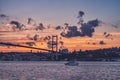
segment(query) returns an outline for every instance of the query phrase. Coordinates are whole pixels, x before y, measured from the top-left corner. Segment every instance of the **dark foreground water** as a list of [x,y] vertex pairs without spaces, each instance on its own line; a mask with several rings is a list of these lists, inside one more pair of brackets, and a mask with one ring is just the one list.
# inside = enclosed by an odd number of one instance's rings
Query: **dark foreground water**
[[34,61],[36,62],[0,62],[0,80],[120,80],[120,62],[79,62],[79,66],[67,66],[63,64],[67,62],[38,62]]

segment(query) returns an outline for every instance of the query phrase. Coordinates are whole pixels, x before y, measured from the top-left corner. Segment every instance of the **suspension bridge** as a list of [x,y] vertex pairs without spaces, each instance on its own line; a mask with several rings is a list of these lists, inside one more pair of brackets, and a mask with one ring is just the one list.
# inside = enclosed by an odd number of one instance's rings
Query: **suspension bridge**
[[[59,54],[58,49],[58,37],[59,36],[55,35],[53,36],[52,37],[52,45],[51,43],[52,47],[51,46],[52,50],[40,48],[33,47],[27,46],[16,44],[10,43],[0,42],[1,45],[13,46],[18,47],[28,48],[33,49],[47,51],[53,53],[51,55],[51,59],[55,60],[54,59],[54,55],[55,57],[55,59],[58,60],[58,52]],[[54,44],[55,41],[56,44]],[[55,45],[55,49],[54,47]]]

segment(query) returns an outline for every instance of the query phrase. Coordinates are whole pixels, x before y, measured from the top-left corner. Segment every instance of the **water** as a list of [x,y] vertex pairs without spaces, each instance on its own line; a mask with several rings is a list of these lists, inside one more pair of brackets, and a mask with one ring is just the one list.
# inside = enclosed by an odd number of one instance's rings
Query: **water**
[[39,62],[35,61],[31,61],[33,62],[0,62],[0,80],[120,80],[120,62],[79,62],[79,66],[67,66],[63,64],[67,62],[50,62],[41,61]]

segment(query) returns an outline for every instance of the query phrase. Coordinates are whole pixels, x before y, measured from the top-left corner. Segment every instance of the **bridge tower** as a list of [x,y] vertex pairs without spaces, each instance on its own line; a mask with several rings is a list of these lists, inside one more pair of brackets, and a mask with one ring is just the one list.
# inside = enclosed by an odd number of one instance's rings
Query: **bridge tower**
[[55,60],[58,60],[58,36],[57,35],[53,35],[52,38],[52,59],[53,61],[55,56]]

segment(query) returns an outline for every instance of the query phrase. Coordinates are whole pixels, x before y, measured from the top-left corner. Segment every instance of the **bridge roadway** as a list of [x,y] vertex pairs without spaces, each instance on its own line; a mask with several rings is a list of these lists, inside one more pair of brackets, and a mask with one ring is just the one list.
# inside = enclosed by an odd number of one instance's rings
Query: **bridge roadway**
[[0,42],[1,45],[14,46],[19,47],[28,48],[40,50],[46,51],[55,52],[55,51],[50,50],[46,49],[33,47],[27,46],[16,44],[8,43]]

